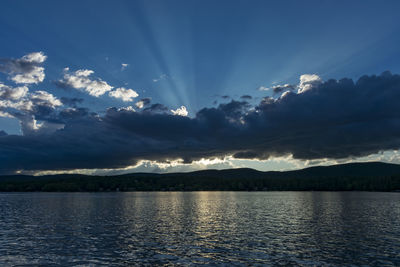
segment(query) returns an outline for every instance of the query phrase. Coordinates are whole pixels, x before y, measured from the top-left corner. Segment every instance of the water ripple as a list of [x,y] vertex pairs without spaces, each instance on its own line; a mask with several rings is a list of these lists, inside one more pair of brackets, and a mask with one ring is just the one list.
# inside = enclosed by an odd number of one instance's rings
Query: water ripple
[[329,192],[169,192],[143,193],[46,193],[0,194],[0,266],[34,266],[41,265],[64,266],[123,266],[132,265],[153,266],[158,265],[167,266],[171,265],[186,266],[194,265],[217,266],[285,266],[289,265],[304,266],[400,266],[400,194],[391,193]]

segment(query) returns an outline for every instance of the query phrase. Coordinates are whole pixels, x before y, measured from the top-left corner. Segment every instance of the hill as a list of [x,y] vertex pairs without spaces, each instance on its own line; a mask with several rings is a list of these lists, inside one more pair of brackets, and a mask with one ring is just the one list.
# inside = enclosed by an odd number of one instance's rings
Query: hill
[[337,165],[312,167],[298,170],[280,172],[276,171],[263,172],[247,168],[219,170],[206,170],[183,173],[167,173],[163,174],[145,173],[135,173],[112,176],[94,176],[71,174],[36,176],[17,175],[13,176],[0,176],[0,191],[89,191],[93,192],[104,191],[183,191],[216,190],[250,191],[265,190],[322,190],[326,191],[347,190],[388,191],[400,191],[400,165],[378,162],[369,162],[367,163],[353,163]]

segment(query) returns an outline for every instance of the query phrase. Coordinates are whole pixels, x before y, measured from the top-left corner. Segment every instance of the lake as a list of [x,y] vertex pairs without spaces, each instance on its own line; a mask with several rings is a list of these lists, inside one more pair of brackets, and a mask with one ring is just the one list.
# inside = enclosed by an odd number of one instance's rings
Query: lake
[[348,192],[133,192],[129,193],[0,193],[0,266],[35,266],[39,265],[64,266],[95,266],[108,265],[115,266],[138,265],[151,266],[158,265],[267,266],[271,265],[324,266],[362,265],[367,266],[400,266],[400,193]]

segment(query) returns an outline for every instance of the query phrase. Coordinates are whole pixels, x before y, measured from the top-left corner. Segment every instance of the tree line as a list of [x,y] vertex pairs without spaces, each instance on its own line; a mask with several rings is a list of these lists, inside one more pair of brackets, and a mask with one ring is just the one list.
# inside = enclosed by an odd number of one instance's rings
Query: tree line
[[42,177],[23,177],[22,179],[4,178],[0,179],[0,191],[7,192],[34,192],[38,191],[51,192],[98,192],[121,191],[282,191],[286,190],[293,191],[307,191],[311,190],[318,191],[400,191],[400,175],[376,176],[318,176],[302,177],[291,176],[277,177],[245,175],[238,177],[232,177],[212,175],[201,175],[201,176],[182,174],[176,174],[164,176],[160,175],[142,174],[144,175],[100,176],[69,175]]

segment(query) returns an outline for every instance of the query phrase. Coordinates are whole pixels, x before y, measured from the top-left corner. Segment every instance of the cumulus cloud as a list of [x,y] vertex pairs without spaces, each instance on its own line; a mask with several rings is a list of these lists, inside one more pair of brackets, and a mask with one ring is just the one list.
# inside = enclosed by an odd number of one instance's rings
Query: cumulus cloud
[[57,98],[50,93],[49,93],[45,91],[35,91],[30,95],[30,99],[34,104],[34,106],[44,106],[52,108],[54,108],[62,105],[62,102]]
[[[54,119],[63,119],[65,126],[61,129],[45,134],[31,134],[23,136],[0,135],[0,172],[9,173],[16,171],[92,169],[99,168],[121,168],[134,165],[143,160],[166,162],[177,160],[187,163],[204,158],[223,158],[227,156],[238,158],[265,159],[270,157],[287,156],[300,160],[341,159],[366,156],[378,152],[400,148],[400,108],[398,104],[400,97],[400,75],[393,75],[388,72],[378,76],[364,76],[355,82],[349,79],[323,81],[314,77],[307,77],[299,82],[298,89],[303,85],[308,88],[298,93],[289,90],[285,97],[276,98],[266,97],[254,107],[245,101],[231,101],[213,108],[203,108],[193,117],[175,116],[162,104],[153,104],[139,112],[115,108],[108,109],[104,115],[75,110],[68,111]],[[37,127],[29,119],[32,128]]]
[[16,110],[27,109],[31,108],[32,104],[29,100],[24,97],[27,96],[29,89],[25,86],[17,87],[13,87],[5,85],[0,82],[0,117],[13,117],[12,112]]
[[62,88],[70,88],[79,89],[87,92],[92,96],[98,97],[113,89],[108,83],[97,78],[92,79],[90,76],[94,73],[94,71],[85,69],[75,71],[70,73],[69,68],[64,68],[64,74],[63,79],[56,82],[56,85]]
[[[39,134],[47,134],[51,133],[56,130],[62,128],[64,125],[60,120],[57,113],[55,113],[55,108],[62,106],[62,102],[57,98],[51,94],[45,91],[36,91],[29,94],[27,98],[21,101],[17,102],[18,105],[15,110],[10,113],[19,120],[21,126],[21,130],[24,135]],[[36,120],[40,120],[43,122],[40,123]]]
[[[26,86],[16,87],[11,87],[0,83],[0,117],[9,117],[18,119],[21,126],[21,130],[25,135],[40,131],[41,133],[48,132],[57,128],[57,127],[61,127],[62,124],[54,122],[59,119],[50,116],[56,108],[62,106],[62,102],[57,98],[51,94],[45,91],[38,91],[30,92]],[[36,119],[37,119],[40,119],[44,121],[38,124]]]
[[6,100],[4,99],[13,100],[17,100],[22,98],[27,94],[29,90],[26,86],[16,87],[14,88],[0,83],[0,99]]
[[273,94],[282,94],[283,97],[287,95],[290,91],[293,91],[297,89],[297,93],[299,94],[311,89],[314,87],[316,87],[322,83],[322,80],[318,75],[314,74],[304,74],[300,76],[300,81],[298,85],[289,84],[277,85],[276,85],[269,87],[260,86],[257,90],[264,91],[268,91],[272,90]]
[[181,106],[181,107],[175,110],[171,110],[171,111],[173,115],[186,116],[188,115],[188,112],[185,106]]
[[322,83],[322,80],[318,75],[314,74],[305,74],[300,76],[300,83],[298,87],[298,93],[302,93],[315,87]]
[[109,96],[112,97],[120,99],[125,102],[129,102],[134,100],[132,99],[135,98],[139,96],[137,92],[131,89],[127,89],[122,87],[120,88],[118,88],[113,91],[109,92]]
[[52,133],[57,130],[62,129],[65,125],[61,123],[57,123],[46,121],[44,121],[40,123],[36,120],[34,115],[28,114],[19,114],[18,117],[20,121],[21,129],[21,130],[24,134],[24,136],[28,136],[35,135],[45,136]]
[[45,79],[44,67],[41,66],[47,57],[43,52],[35,52],[26,55],[21,58],[17,59],[0,59],[0,72],[6,73],[13,82],[20,84],[36,84],[41,82]]

